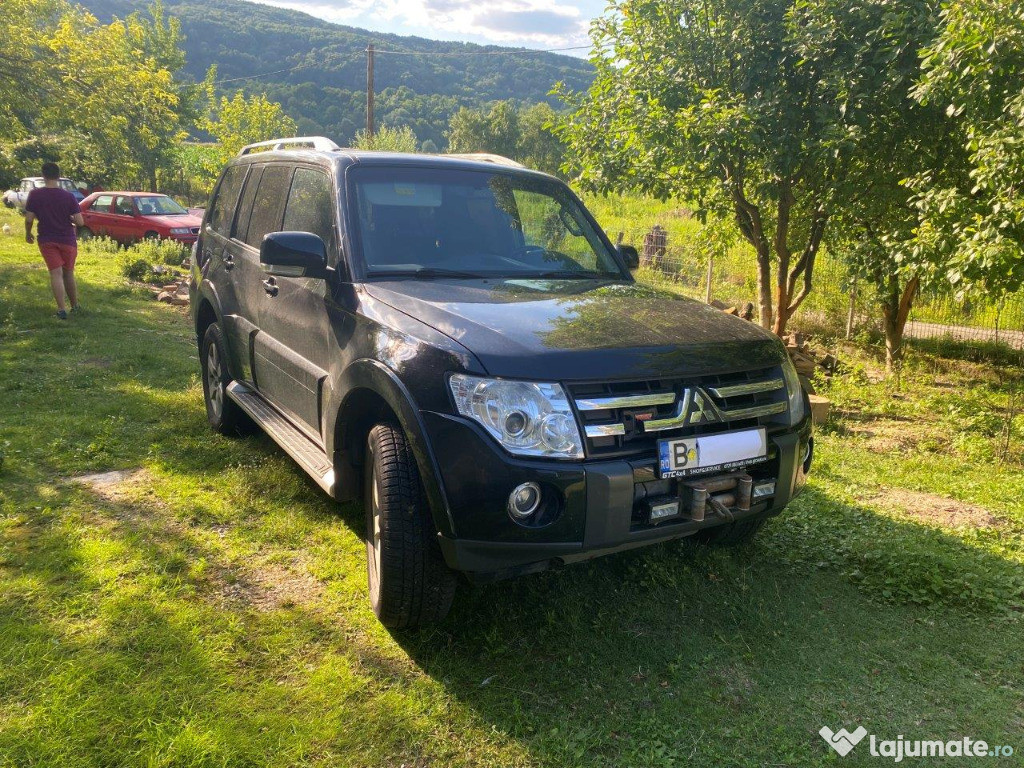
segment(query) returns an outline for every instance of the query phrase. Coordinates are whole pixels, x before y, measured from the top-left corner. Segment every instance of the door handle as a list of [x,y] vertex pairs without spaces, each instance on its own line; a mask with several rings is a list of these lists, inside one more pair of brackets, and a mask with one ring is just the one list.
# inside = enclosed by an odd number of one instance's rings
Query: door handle
[[274,297],[278,295],[279,289],[274,278],[272,277],[262,281],[265,291],[269,296]]
[[226,253],[223,258],[224,266],[225,270],[230,270],[234,268],[234,258],[232,254]]

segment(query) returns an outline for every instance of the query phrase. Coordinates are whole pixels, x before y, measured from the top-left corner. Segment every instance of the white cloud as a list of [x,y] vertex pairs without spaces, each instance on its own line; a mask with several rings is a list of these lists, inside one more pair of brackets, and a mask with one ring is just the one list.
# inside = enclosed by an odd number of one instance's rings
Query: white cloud
[[266,4],[302,11],[329,21],[399,34],[414,34],[422,36],[533,47],[558,47],[587,44],[587,30],[590,18],[579,5],[592,5],[591,0],[552,0],[548,2],[541,0],[259,0]]

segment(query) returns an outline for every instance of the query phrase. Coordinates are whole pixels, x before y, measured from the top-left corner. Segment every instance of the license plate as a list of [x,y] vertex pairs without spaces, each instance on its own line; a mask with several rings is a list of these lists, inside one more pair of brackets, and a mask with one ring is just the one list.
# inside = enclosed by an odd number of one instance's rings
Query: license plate
[[765,428],[719,434],[659,441],[659,477],[664,478],[684,477],[697,472],[732,469],[763,461],[767,456],[767,443]]

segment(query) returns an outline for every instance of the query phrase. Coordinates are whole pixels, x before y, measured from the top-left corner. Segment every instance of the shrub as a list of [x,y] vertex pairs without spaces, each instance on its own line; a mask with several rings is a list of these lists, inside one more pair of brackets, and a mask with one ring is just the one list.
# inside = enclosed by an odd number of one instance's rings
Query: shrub
[[156,269],[157,265],[180,267],[187,253],[186,248],[173,240],[142,240],[120,251],[117,257],[117,265],[121,274],[130,280],[146,282],[162,281],[166,279],[163,269]]
[[117,262],[119,271],[122,275],[130,280],[137,281],[147,281],[153,273],[152,263],[130,251],[126,251],[119,255]]

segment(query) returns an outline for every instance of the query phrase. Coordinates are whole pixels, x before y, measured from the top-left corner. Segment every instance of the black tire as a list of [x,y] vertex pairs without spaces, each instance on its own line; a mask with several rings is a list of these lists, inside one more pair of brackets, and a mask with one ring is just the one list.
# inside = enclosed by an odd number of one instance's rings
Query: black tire
[[247,414],[232,400],[226,394],[227,387],[232,381],[226,364],[225,345],[222,331],[217,323],[213,323],[207,328],[201,344],[200,355],[204,396],[208,421],[214,430],[225,435],[233,435],[246,434],[252,430],[253,423]]
[[739,546],[752,540],[764,525],[767,519],[763,516],[760,515],[702,530],[694,535],[694,540],[711,546]]
[[90,228],[84,226],[79,228],[77,232],[77,236],[79,240],[86,241],[92,239],[94,236],[94,234]]
[[366,518],[366,550],[370,601],[374,612],[382,624],[390,628],[407,628],[442,620],[450,609],[456,585],[455,574],[446,566],[439,548],[414,457],[402,430],[394,425],[383,423],[373,427],[368,436],[364,478],[364,503]]
[[143,239],[147,241],[157,241],[161,239],[159,233],[154,231],[149,231],[144,234]]

